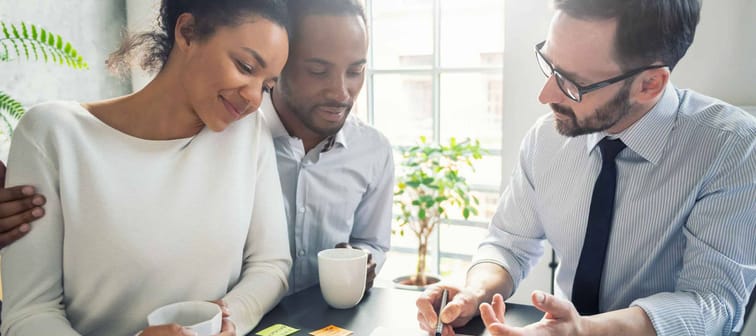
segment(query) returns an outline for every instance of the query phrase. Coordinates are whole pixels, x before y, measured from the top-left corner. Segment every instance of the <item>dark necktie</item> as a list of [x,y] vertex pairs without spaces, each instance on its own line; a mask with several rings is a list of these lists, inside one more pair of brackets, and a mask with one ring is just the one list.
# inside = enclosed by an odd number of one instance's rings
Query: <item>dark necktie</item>
[[617,175],[617,170],[615,158],[626,146],[620,139],[612,140],[604,138],[598,144],[601,151],[602,167],[594,187],[593,191],[584,243],[581,252],[572,290],[572,300],[576,308],[581,315],[591,315],[599,313],[599,298],[601,281],[613,217]]

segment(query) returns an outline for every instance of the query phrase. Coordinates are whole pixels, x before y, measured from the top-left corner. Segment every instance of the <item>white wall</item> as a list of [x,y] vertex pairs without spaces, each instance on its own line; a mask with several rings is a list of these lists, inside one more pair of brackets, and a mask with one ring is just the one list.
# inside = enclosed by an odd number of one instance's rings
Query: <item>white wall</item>
[[108,54],[118,47],[120,40],[120,33],[125,24],[125,11],[123,1],[79,0],[16,0],[14,1],[0,1],[0,17],[3,21],[18,23],[22,21],[34,23],[60,35],[74,46],[89,64],[90,69],[81,71],[46,63],[25,61],[0,63],[0,87],[10,93],[24,104],[28,105],[51,99],[71,99],[83,101],[106,98],[123,94],[128,83],[109,75],[104,62]]
[[[518,156],[521,139],[537,118],[549,111],[548,107],[544,107],[536,100],[544,78],[537,66],[534,54],[534,45],[545,38],[552,12],[548,0],[510,0],[506,2],[505,15],[504,81],[502,147],[502,184],[509,184],[509,177]],[[530,293],[535,289],[550,291],[550,270],[547,266],[551,256],[550,247],[547,246],[546,253],[539,263],[522,283],[510,301],[530,304]]]
[[756,0],[727,0],[725,1],[704,1],[700,22],[693,45],[674,71],[672,77],[674,83],[681,87],[686,87],[740,106],[756,106],[756,18]]
[[[117,96],[128,92],[128,82],[111,76],[105,66],[105,60],[110,52],[117,48],[120,41],[120,32],[125,23],[125,13],[123,1],[79,0],[16,0],[12,1],[0,1],[0,19],[9,23],[18,23],[22,21],[34,23],[60,35],[74,46],[89,64],[90,70],[76,70],[61,66],[31,61],[0,62],[0,89],[9,94],[28,108],[36,103],[56,99],[87,101],[102,99]],[[0,160],[6,161],[7,149],[0,148]],[[6,147],[8,143],[6,137],[1,137],[0,147]]]
[[[126,0],[126,8],[127,28],[129,33],[136,34],[148,31],[156,30],[157,16],[159,14],[160,0]],[[131,87],[132,91],[137,91],[146,85],[154,76],[141,69],[138,65],[133,65],[131,71]]]
[[[702,16],[694,43],[673,74],[671,79],[679,87],[688,87],[705,94],[711,95],[737,105],[756,105],[756,22],[753,18],[756,13],[756,0],[728,0],[724,1],[705,1],[702,11]],[[506,5],[505,23],[504,104],[502,175],[506,177],[502,183],[508,183],[508,177],[514,166],[522,137],[538,117],[549,112],[548,108],[538,103],[537,96],[545,80],[537,66],[532,48],[545,38],[552,11],[549,0],[507,0]],[[550,270],[547,266],[551,255],[548,249],[545,256],[522,284],[510,301],[530,303],[529,293],[534,289],[550,290]]]

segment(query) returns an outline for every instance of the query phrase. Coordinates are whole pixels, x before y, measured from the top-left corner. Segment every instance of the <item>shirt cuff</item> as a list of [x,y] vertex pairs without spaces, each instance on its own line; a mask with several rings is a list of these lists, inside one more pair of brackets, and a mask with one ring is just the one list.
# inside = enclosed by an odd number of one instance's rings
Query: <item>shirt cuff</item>
[[524,276],[522,269],[514,256],[502,249],[489,245],[482,245],[478,250],[474,257],[468,270],[480,263],[492,263],[500,266],[508,272],[512,280],[513,287],[510,296],[515,292]]
[[630,306],[637,306],[644,310],[652,323],[657,335],[702,335],[706,334],[706,328],[703,322],[704,318],[701,313],[701,309],[690,294],[679,292],[673,293],[665,292],[660,293],[633,301]]

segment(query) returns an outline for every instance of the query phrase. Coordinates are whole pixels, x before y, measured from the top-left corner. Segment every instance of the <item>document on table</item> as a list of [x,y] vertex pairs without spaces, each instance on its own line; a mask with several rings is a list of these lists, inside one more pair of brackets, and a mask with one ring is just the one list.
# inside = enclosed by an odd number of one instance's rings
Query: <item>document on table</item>
[[[398,335],[407,336],[428,336],[428,333],[419,329],[407,328],[393,328],[389,327],[379,326],[369,335],[372,336],[394,336]],[[473,335],[457,334],[455,335],[460,336],[471,336]]]

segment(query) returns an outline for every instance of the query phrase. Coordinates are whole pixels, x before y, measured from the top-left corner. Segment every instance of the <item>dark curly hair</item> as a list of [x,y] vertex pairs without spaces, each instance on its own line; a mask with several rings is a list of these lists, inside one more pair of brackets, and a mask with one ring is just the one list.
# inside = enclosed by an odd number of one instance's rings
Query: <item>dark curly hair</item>
[[300,27],[303,17],[315,15],[336,15],[340,16],[353,15],[359,16],[367,25],[366,15],[362,4],[357,0],[288,0],[289,15],[291,22],[289,33],[290,43],[293,44],[297,41],[300,33]]
[[138,52],[141,56],[139,63],[142,68],[150,72],[159,72],[164,66],[174,45],[175,37],[175,27],[179,16],[184,13],[190,13],[194,16],[193,37],[201,41],[211,36],[218,27],[239,25],[247,16],[252,15],[272,21],[288,31],[289,23],[288,8],[285,0],[162,0],[157,25],[156,31],[142,33],[131,36],[127,33],[119,49],[110,55],[107,62],[109,68],[117,73],[124,73]]

